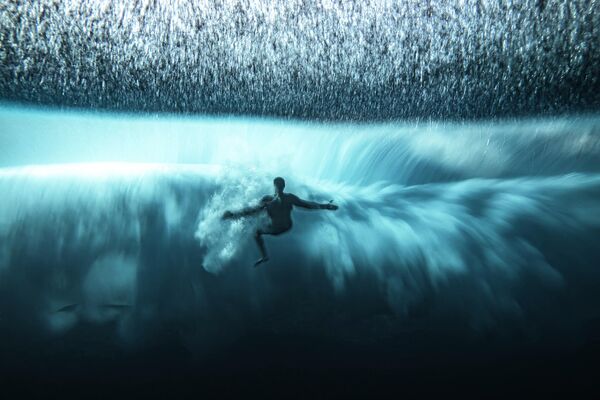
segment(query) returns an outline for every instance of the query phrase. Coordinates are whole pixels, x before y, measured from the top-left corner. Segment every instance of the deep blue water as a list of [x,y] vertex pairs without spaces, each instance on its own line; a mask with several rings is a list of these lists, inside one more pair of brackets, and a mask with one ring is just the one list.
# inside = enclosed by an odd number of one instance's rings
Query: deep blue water
[[[590,376],[587,363],[597,358],[600,275],[597,265],[600,227],[599,122],[596,116],[462,123],[317,124],[262,119],[153,117],[51,111],[6,107],[1,110],[0,235],[0,313],[2,324],[2,369],[10,381],[61,382],[101,382],[104,378],[116,385],[152,379],[143,390],[220,385],[232,378],[256,389],[267,383],[273,391],[306,384],[308,393],[345,393],[347,378],[356,381],[353,390],[422,390],[430,378],[444,388],[498,387],[504,378],[512,381],[506,388],[568,389],[565,379],[576,379],[581,388]],[[339,211],[295,211],[293,232],[266,240],[272,260],[256,269],[251,266],[258,255],[251,236],[260,217],[231,222],[219,220],[224,210],[241,208],[272,192],[273,175],[285,176],[288,191],[317,202],[336,201]]]

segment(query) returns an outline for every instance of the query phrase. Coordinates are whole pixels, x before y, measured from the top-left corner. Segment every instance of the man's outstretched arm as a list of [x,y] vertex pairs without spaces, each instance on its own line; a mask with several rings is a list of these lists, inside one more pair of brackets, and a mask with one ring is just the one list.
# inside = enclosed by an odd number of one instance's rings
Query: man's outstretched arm
[[296,206],[309,209],[320,209],[337,210],[338,206],[331,203],[332,202],[326,203],[318,203],[301,199],[295,195],[291,194],[293,204]]
[[229,211],[225,211],[222,217],[224,219],[233,219],[252,215],[258,213],[265,208],[267,203],[272,200],[272,196],[266,196],[261,199],[260,204],[252,207],[248,207],[236,212]]
[[229,211],[225,211],[225,212],[222,217],[224,219],[233,219],[252,215],[257,213],[261,211],[264,207],[264,205],[259,205],[261,206],[249,207],[236,212]]

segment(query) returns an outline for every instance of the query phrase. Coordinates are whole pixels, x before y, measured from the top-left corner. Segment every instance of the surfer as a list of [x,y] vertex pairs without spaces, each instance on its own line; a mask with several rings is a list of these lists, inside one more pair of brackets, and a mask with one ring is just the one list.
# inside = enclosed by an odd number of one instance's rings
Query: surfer
[[322,204],[301,199],[296,195],[289,193],[284,193],[285,183],[284,178],[278,177],[273,180],[275,191],[273,196],[267,195],[262,198],[259,204],[253,207],[249,207],[237,212],[226,211],[221,218],[226,219],[233,219],[256,214],[264,210],[266,210],[271,222],[259,228],[254,232],[254,238],[260,251],[261,257],[255,262],[254,267],[269,260],[262,235],[279,235],[288,231],[292,228],[292,224],[291,213],[294,206],[310,209],[318,209],[337,210],[338,206],[331,203],[332,202]]

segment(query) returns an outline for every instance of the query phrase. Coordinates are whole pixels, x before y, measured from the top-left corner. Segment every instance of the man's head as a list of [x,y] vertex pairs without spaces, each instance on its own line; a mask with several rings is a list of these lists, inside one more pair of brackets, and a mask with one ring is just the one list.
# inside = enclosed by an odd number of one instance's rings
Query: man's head
[[278,193],[284,192],[283,191],[285,187],[285,182],[283,178],[281,177],[276,177],[273,182],[275,188]]

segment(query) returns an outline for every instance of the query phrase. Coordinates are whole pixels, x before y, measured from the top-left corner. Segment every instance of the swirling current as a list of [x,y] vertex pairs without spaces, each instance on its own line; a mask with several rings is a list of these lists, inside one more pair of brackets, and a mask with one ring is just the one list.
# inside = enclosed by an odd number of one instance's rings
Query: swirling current
[[[600,61],[597,0],[303,1],[13,0],[0,2],[0,388],[14,397],[193,397],[362,398],[476,394],[478,398],[559,394],[572,398],[598,391],[595,373],[600,355]],[[254,268],[259,253],[252,235],[268,216],[261,214],[224,221],[223,212],[252,206],[272,191],[275,176],[285,177],[287,191],[310,201],[339,205],[337,211],[294,209],[292,231],[265,239],[271,260]]]

